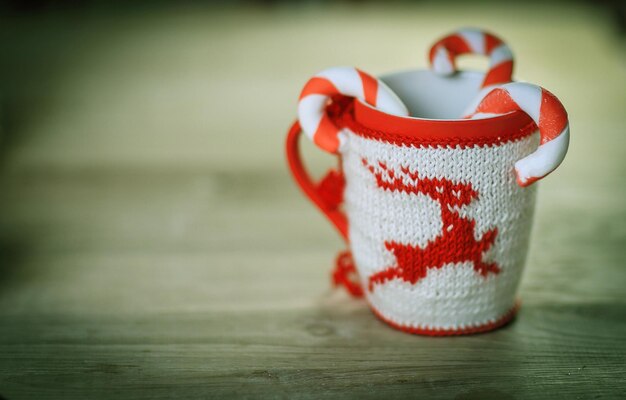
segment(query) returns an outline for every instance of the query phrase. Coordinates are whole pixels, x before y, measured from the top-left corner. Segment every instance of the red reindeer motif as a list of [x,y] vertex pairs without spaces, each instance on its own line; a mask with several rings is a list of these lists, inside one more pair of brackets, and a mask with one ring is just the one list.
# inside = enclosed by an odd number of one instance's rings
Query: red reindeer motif
[[497,235],[497,227],[488,231],[477,241],[474,236],[476,221],[459,215],[457,208],[469,204],[479,196],[470,183],[456,183],[444,178],[420,178],[417,172],[401,166],[400,174],[380,161],[376,167],[363,158],[362,163],[374,175],[378,187],[385,190],[410,194],[424,194],[438,202],[440,206],[443,225],[441,234],[431,241],[423,248],[416,246],[389,241],[385,241],[385,247],[394,254],[397,264],[374,274],[369,277],[369,290],[373,291],[375,287],[393,279],[400,279],[414,284],[426,276],[431,268],[441,268],[447,264],[471,261],[476,272],[485,278],[489,273],[498,274],[501,268],[495,263],[487,263],[482,260],[483,253],[491,248]]

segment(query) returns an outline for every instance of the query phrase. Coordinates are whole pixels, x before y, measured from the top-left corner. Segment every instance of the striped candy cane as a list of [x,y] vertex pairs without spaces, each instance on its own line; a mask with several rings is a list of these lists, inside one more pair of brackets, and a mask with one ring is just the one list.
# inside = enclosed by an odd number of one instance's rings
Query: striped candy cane
[[469,29],[465,28],[453,33],[437,41],[432,47],[429,54],[429,61],[434,72],[440,75],[450,75],[456,71],[455,58],[460,55],[465,54],[476,54],[485,55],[490,57],[490,66],[480,87],[483,88],[497,84],[506,83],[512,81],[513,61],[513,55],[511,50],[501,39],[494,35],[478,29]]
[[567,113],[560,101],[550,92],[538,86],[527,83],[515,82],[505,84],[493,89],[481,100],[470,118],[478,118],[498,114],[503,114],[519,110],[523,111],[531,117],[539,128],[540,136],[540,145],[536,151],[515,163],[515,171],[518,184],[523,187],[527,186],[547,175],[558,167],[566,155],[569,143],[569,126]]
[[393,91],[381,81],[356,68],[350,67],[334,67],[322,71],[309,80],[304,87],[301,93],[298,106],[298,116],[300,125],[305,134],[318,146],[329,153],[338,153],[345,140],[345,136],[326,114],[325,109],[332,96],[339,95],[354,97],[387,113],[402,116],[408,116],[408,111],[406,107]]

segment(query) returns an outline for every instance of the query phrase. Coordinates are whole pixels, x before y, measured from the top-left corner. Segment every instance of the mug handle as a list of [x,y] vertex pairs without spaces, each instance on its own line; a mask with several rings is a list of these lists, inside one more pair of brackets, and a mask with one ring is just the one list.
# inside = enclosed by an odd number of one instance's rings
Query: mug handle
[[[289,168],[295,180],[305,194],[322,212],[334,226],[346,243],[349,243],[348,230],[348,221],[346,215],[340,208],[343,201],[343,193],[345,185],[345,180],[341,168],[340,159],[338,169],[331,169],[319,183],[314,183],[303,164],[299,147],[299,140],[302,130],[297,120],[289,130],[286,141],[286,152]],[[335,268],[332,275],[335,286],[342,284],[353,297],[363,297],[363,292],[350,251],[343,251],[338,254],[335,263]]]
[[349,242],[348,235],[348,224],[346,216],[339,208],[343,202],[343,191],[345,184],[343,174],[340,169],[330,169],[322,180],[318,184],[314,183],[304,167],[300,154],[299,147],[299,138],[302,132],[300,124],[296,121],[289,130],[286,141],[286,151],[289,167],[295,180],[308,198],[313,202],[335,227],[346,242]]

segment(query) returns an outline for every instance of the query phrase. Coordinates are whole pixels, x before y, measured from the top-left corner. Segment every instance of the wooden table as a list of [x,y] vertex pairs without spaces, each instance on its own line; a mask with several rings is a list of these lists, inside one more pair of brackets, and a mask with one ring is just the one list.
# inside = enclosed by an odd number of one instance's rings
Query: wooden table
[[[0,21],[10,35],[2,35],[3,141],[0,192],[0,395],[8,399],[302,398],[601,399],[626,397],[625,371],[626,349],[626,205],[625,72],[617,43],[601,14],[592,9],[573,7],[445,9],[432,6],[382,9],[368,4],[360,8],[294,8],[219,10],[192,8],[146,12],[83,11],[14,17]],[[374,73],[425,65],[425,50],[436,37],[469,21],[503,34],[518,54],[517,77],[542,84],[559,95],[570,112],[573,140],[566,164],[542,184],[528,265],[520,292],[524,304],[516,322],[493,333],[457,338],[427,338],[401,333],[378,321],[363,303],[329,287],[329,273],[334,255],[344,245],[291,182],[282,155],[283,134],[294,116],[298,90],[309,75],[329,65],[355,64]],[[307,155],[318,172],[333,161],[308,147]],[[481,59],[468,62],[482,68]]]

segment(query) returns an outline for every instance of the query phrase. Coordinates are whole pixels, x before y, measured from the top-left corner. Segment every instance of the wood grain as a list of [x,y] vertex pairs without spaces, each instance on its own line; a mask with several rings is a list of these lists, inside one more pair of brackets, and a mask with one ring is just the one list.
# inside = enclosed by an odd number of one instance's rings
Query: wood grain
[[[7,399],[57,399],[274,398],[609,399],[626,398],[626,201],[626,139],[624,135],[625,71],[605,20],[591,8],[542,6],[541,13],[529,8],[473,7],[452,12],[441,5],[400,9],[368,5],[358,9],[337,8],[216,10],[199,8],[161,9],[151,12],[86,13],[80,21],[66,13],[50,13],[0,21],[15,36],[0,36],[6,59],[0,64],[4,99],[2,163],[0,173],[0,396]],[[397,332],[376,319],[363,303],[330,288],[328,275],[335,253],[344,247],[334,231],[294,187],[284,165],[282,146],[285,131],[294,115],[298,89],[310,74],[329,65],[356,64],[373,73],[425,65],[425,48],[448,28],[465,25],[468,19],[502,33],[517,52],[519,77],[543,84],[560,97],[571,115],[572,145],[564,166],[542,183],[528,264],[520,292],[522,308],[515,322],[493,333],[457,338],[426,338]],[[307,145],[306,155],[317,172],[333,161]],[[350,46],[337,46],[337,38],[350,38]]]

